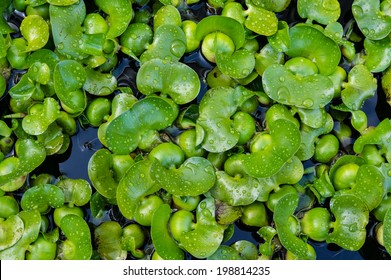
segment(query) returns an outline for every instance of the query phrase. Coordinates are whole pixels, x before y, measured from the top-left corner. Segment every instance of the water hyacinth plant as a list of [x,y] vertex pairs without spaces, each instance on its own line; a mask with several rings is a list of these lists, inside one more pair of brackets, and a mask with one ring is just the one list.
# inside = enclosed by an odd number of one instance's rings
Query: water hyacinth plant
[[391,26],[390,1],[284,0],[208,1],[132,0],[5,0],[0,3],[0,236],[0,259],[70,260],[109,259],[163,259],[168,260],[199,259],[214,260],[311,259],[324,258],[325,247],[350,257],[390,259],[391,247]]

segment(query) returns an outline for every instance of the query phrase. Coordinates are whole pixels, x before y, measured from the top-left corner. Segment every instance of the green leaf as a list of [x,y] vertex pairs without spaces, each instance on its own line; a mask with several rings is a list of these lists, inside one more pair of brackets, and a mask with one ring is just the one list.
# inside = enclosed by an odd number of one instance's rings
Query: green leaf
[[250,175],[259,178],[269,177],[277,173],[286,162],[293,157],[293,156],[299,149],[301,142],[301,136],[298,127],[292,122],[285,119],[278,119],[268,124],[271,138],[271,143],[270,143],[260,151],[254,152],[247,156],[244,161],[244,170]]
[[208,191],[215,183],[216,177],[213,165],[206,159],[201,157],[194,157],[189,158],[177,169],[167,169],[158,161],[154,161],[151,168],[152,178],[158,182],[166,191],[173,195],[188,196],[194,196],[202,194]]
[[61,220],[60,224],[60,228],[66,237],[66,240],[62,242],[59,246],[59,250],[58,257],[65,260],[89,260],[92,255],[92,247],[91,234],[88,225],[84,219],[79,216],[73,214],[69,214],[64,216]]
[[329,235],[326,240],[329,243],[334,243],[347,250],[356,251],[362,247],[365,241],[367,233],[366,230],[366,226],[369,220],[369,212],[365,203],[359,198],[352,194],[342,194],[334,196],[330,202],[330,209],[335,217],[335,221],[333,224],[333,230]]
[[129,155],[124,155],[126,163],[125,164],[124,170],[119,170],[116,167],[116,155],[112,155],[108,150],[104,149],[100,149],[93,154],[89,161],[88,166],[88,175],[95,189],[103,196],[107,198],[115,198],[116,196],[118,184],[121,179],[131,165],[133,165],[133,160]]
[[279,239],[281,243],[284,247],[295,255],[300,259],[312,259],[312,254],[309,249],[310,245],[305,242],[299,237],[296,236],[292,231],[288,219],[293,215],[296,208],[298,206],[299,198],[297,194],[290,193],[285,195],[278,201],[274,211],[274,219]]
[[86,57],[86,56],[80,46],[79,42],[82,38],[83,31],[81,26],[86,16],[86,9],[84,1],[78,1],[78,3],[73,5],[63,7],[61,6],[50,5],[49,8],[51,28],[54,42],[56,48],[59,53],[72,58],[78,59],[82,59]]
[[33,135],[38,135],[44,133],[48,129],[49,125],[53,123],[60,115],[60,107],[58,103],[55,99],[49,97],[44,99],[42,110],[33,114],[30,114],[23,118],[22,124],[23,128],[28,134]]
[[290,45],[289,26],[287,22],[283,21],[279,21],[278,24],[278,29],[276,33],[272,35],[267,38],[269,43],[276,51],[281,52],[287,51],[289,49]]
[[232,18],[227,17],[218,15],[214,15],[203,18],[197,25],[196,32],[196,38],[200,41],[207,35],[214,32],[221,32],[225,34],[233,40],[236,49],[240,48],[244,45],[245,41],[245,34],[244,27],[239,22]]
[[141,200],[145,197],[158,191],[162,187],[153,180],[151,171],[152,161],[147,160],[143,160],[136,163],[130,167],[128,171],[119,183],[117,190],[117,195],[116,195],[118,206],[123,216],[129,219],[132,219],[139,205]]
[[26,39],[27,43],[27,51],[35,51],[44,47],[47,43],[49,39],[49,26],[45,20],[41,16],[37,15],[28,15],[21,21],[20,29],[22,36]]
[[374,40],[380,40],[386,37],[390,33],[391,29],[391,16],[383,12],[381,9],[380,0],[355,0],[352,5],[352,12],[355,19],[359,28],[364,35],[369,39]]
[[374,73],[378,73],[383,71],[387,69],[391,64],[391,41],[389,37],[379,40],[371,40],[367,38],[364,41],[364,46],[366,55],[364,56],[365,61],[365,65],[369,70],[370,72]]
[[241,49],[236,51],[232,54],[227,54],[223,52],[219,52],[217,49],[216,56],[216,63],[221,72],[226,75],[232,78],[237,79],[242,79],[247,77],[251,74],[254,69],[255,65],[255,58],[252,52],[246,49]]
[[115,154],[128,154],[137,148],[139,144],[143,142],[143,137],[146,137],[152,133],[166,128],[172,124],[178,115],[178,107],[174,102],[166,98],[154,96],[150,96],[139,101],[133,105],[131,109],[117,117],[108,124],[105,134],[105,139],[107,143],[107,147]]
[[47,129],[41,134],[37,136],[37,140],[43,145],[44,145],[46,151],[46,155],[52,155],[57,153],[60,154],[62,148],[66,148],[67,150],[67,142],[66,138],[68,137],[69,140],[69,136],[63,134],[63,131],[61,127],[56,124],[58,123],[53,122],[53,123],[49,125]]
[[26,252],[32,242],[33,243],[38,237],[41,226],[41,216],[37,210],[28,210],[26,211],[22,211],[17,215],[22,221],[24,225],[24,230],[22,235],[20,239],[12,246],[6,249],[0,251],[0,260],[24,260]]
[[308,18],[306,19],[314,20],[321,24],[327,25],[331,22],[336,22],[340,16],[341,10],[339,1],[335,0],[316,0],[310,1],[302,0],[298,0],[297,6],[299,15],[303,18]]
[[217,251],[206,259],[211,260],[242,260],[242,259],[238,251],[231,247],[226,245],[222,245],[216,250]]
[[78,2],[78,0],[46,0],[48,3],[53,5],[60,6],[67,6],[72,5]]
[[341,58],[341,52],[337,43],[333,40],[325,35],[319,30],[307,24],[298,24],[290,29],[290,37],[291,43],[290,47],[286,52],[286,54],[292,57],[305,57],[312,61],[317,65],[320,74],[327,76],[335,72]]
[[233,177],[229,175],[223,171],[216,171],[217,180],[215,185],[210,191],[212,196],[220,201],[226,202],[228,205],[235,206],[248,205],[255,201],[263,190],[265,185],[260,181],[250,176],[237,177]]
[[372,75],[367,68],[363,65],[357,65],[352,68],[348,74],[348,82],[343,85],[344,88],[341,93],[342,101],[349,109],[354,110],[360,110],[365,100],[375,95],[377,87],[377,81]]
[[92,194],[92,190],[90,185],[87,180],[82,179],[78,179],[66,178],[60,180],[57,184],[58,188],[60,188],[64,194],[64,201],[70,206],[76,205],[77,206],[83,206],[87,204],[90,200]]
[[269,97],[278,102],[287,105],[292,105],[300,108],[309,109],[317,109],[322,108],[328,104],[332,99],[334,95],[334,87],[332,82],[328,77],[321,74],[315,74],[303,77],[298,75],[295,75],[282,65],[278,64],[273,64],[264,70],[262,82],[265,92]]
[[379,205],[383,198],[383,194],[384,192],[383,188],[384,178],[381,172],[377,167],[370,165],[365,164],[360,166],[358,170],[355,184],[349,193],[353,194],[360,198],[367,206],[369,211],[373,210]]
[[196,216],[197,222],[193,230],[183,233],[179,240],[179,245],[182,247],[193,256],[197,258],[206,258],[210,256],[217,251],[223,239],[224,235],[224,226],[218,224],[215,219],[215,203],[213,198],[206,198],[200,202],[197,208]]
[[34,140],[28,139],[18,140],[16,144],[17,148],[17,153],[18,157],[10,157],[0,162],[0,187],[2,190],[10,192],[16,190],[15,186],[9,185],[5,186],[6,184],[23,176],[25,176],[32,171],[37,167],[42,164],[46,157],[46,153],[45,149],[41,144]]
[[106,73],[102,73],[90,68],[85,68],[86,75],[86,79],[82,89],[86,90],[89,93],[93,95],[100,96],[104,96],[109,95],[114,92],[114,91],[117,87],[117,79],[112,74]]
[[391,251],[391,210],[388,210],[385,216],[385,218],[383,222],[384,226],[383,231],[384,245],[388,253],[390,253]]
[[44,213],[48,211],[51,207],[56,208],[60,207],[64,205],[64,194],[60,188],[54,185],[48,184],[43,184],[45,185],[40,185],[32,187],[26,190],[23,195],[21,201],[21,206],[23,210],[30,210],[35,209],[39,211],[40,213]]
[[262,237],[265,241],[265,243],[261,244],[260,243],[259,250],[262,255],[268,256],[272,256],[274,252],[275,245],[273,242],[274,237],[278,234],[277,233],[276,229],[270,226],[265,226],[260,228],[257,232],[261,238]]
[[2,232],[2,234],[0,238],[0,251],[4,250],[13,246],[14,245],[22,238],[24,229],[24,225],[23,221],[20,217],[16,215],[12,215],[5,220],[4,221],[0,221],[0,232]]
[[[233,121],[231,118],[235,113],[240,105],[253,96],[255,93],[239,86],[234,89],[229,87],[216,87],[207,91],[200,102],[199,111],[199,116],[197,120],[197,125],[203,129],[201,131],[205,133],[202,143],[203,148],[210,152],[221,152],[226,151],[235,146],[239,139],[240,133],[233,128]],[[197,131],[198,136],[200,131]]]
[[164,95],[168,95],[178,104],[185,104],[194,100],[197,96],[200,90],[200,81],[196,72],[188,66],[179,62],[166,62],[160,59],[152,59],[142,64],[137,74],[136,80],[137,88],[145,95],[150,95],[154,93],[160,93]]
[[0,3],[0,34],[6,34],[13,33],[14,31],[8,24],[6,20],[3,16],[3,14],[8,8],[12,2],[12,0],[5,0]]
[[248,10],[246,11],[247,17],[244,24],[248,29],[260,35],[270,36],[276,33],[278,29],[278,19],[275,13],[252,5],[248,5]]
[[389,144],[391,137],[391,124],[390,120],[386,118],[379,123],[376,127],[368,131],[364,134],[359,137],[355,142],[353,146],[354,151],[359,154],[363,151],[365,145],[370,144],[375,144],[381,146],[380,152],[385,155],[388,162],[391,162],[391,148]]
[[155,31],[152,44],[148,46],[147,50],[140,55],[140,62],[144,63],[153,59],[158,58],[167,62],[171,62],[179,61],[185,52],[186,50],[186,37],[182,29],[178,26],[169,24],[165,24],[158,27]]
[[168,230],[168,223],[171,216],[171,207],[167,204],[162,204],[154,213],[152,220],[151,229],[151,236],[154,247],[159,256],[166,260],[184,260],[184,252],[179,248],[177,243],[173,239],[170,234]]
[[125,260],[127,256],[127,251],[121,248],[121,238],[123,231],[121,227],[117,222],[113,221],[106,221],[99,225],[94,231],[94,240],[97,245],[97,251],[100,257],[105,260]]
[[301,125],[300,132],[302,141],[299,149],[296,154],[299,159],[303,161],[310,159],[314,155],[315,151],[315,142],[319,136],[331,132],[334,126],[334,121],[330,114],[327,113],[325,122],[322,127],[314,128],[304,124]]
[[54,70],[53,76],[54,82],[54,86],[57,96],[60,100],[63,106],[65,105],[69,113],[80,113],[84,110],[87,105],[86,94],[81,90],[86,80],[86,74],[85,70],[82,65],[78,62],[74,60],[64,60],[59,62],[56,66]]
[[107,15],[106,19],[108,23],[109,29],[105,37],[113,39],[118,37],[125,31],[132,19],[134,14],[132,4],[129,0],[115,0],[111,1],[101,0],[95,0],[95,4]]
[[291,1],[292,0],[251,0],[250,2],[254,5],[258,7],[260,7],[270,11],[277,12],[281,12],[285,10],[289,5]]

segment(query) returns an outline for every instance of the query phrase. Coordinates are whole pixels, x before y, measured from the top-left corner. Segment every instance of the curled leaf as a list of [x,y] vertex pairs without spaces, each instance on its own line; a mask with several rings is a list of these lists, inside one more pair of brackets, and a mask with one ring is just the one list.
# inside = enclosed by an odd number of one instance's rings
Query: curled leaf
[[353,148],[356,153],[362,153],[365,145],[370,144],[375,144],[380,146],[381,148],[380,150],[382,154],[384,154],[388,162],[391,162],[391,148],[389,144],[390,139],[391,135],[391,123],[389,119],[385,119],[380,122],[377,126],[372,128],[367,131],[356,140],[354,144]]
[[[274,100],[287,105],[293,105],[300,108],[309,109],[322,108],[330,102],[334,95],[334,89],[332,81],[327,77],[320,74],[316,74],[303,77],[294,75],[285,67],[279,64],[275,64],[268,67],[263,74],[263,86],[266,94]],[[318,89],[315,92],[314,89]]]
[[203,157],[193,157],[189,158],[177,169],[167,169],[158,161],[154,161],[151,168],[152,178],[158,182],[165,190],[174,195],[183,195],[194,196],[202,194],[208,191],[215,183],[216,177],[213,165]]
[[366,67],[362,65],[355,65],[351,70],[348,75],[348,82],[343,85],[344,88],[341,93],[343,103],[351,110],[359,110],[362,106],[365,100],[371,97],[375,94],[377,87],[377,81],[372,75]]
[[90,230],[87,223],[79,215],[69,214],[64,216],[61,220],[60,224],[60,228],[66,237],[66,240],[62,242],[59,246],[59,252],[58,256],[60,259],[71,260],[87,260],[91,258],[92,254],[92,248],[91,235]]
[[42,213],[46,212],[50,207],[57,208],[63,206],[64,202],[64,194],[60,188],[54,185],[48,184],[43,184],[45,185],[40,185],[32,187],[25,191],[22,197],[21,206],[23,210],[30,210],[35,209]]
[[59,117],[60,113],[60,107],[57,101],[53,98],[48,97],[44,100],[42,108],[40,111],[36,111],[32,114],[30,114],[23,118],[22,124],[23,128],[28,134],[33,135],[37,135],[41,134],[47,130],[50,124],[51,124]]
[[221,201],[225,202],[229,205],[234,206],[246,205],[250,204],[256,200],[264,188],[264,183],[250,176],[233,177],[223,171],[217,171],[216,174],[217,178],[215,186],[211,189],[211,193],[213,197]]
[[302,141],[301,142],[300,147],[296,154],[297,157],[302,161],[310,159],[314,155],[315,151],[315,142],[317,138],[321,135],[329,133],[333,129],[334,123],[333,119],[330,114],[326,113],[326,119],[324,122],[323,126],[318,127],[316,124],[316,128],[311,127],[305,124],[302,124],[300,131]]
[[354,195],[350,194],[341,194],[343,195],[338,195],[333,198],[330,203],[330,209],[335,217],[335,221],[333,225],[333,231],[328,236],[326,240],[329,243],[334,243],[347,250],[355,251],[360,249],[364,244],[366,237],[366,226],[369,220],[369,212],[367,206],[361,199]]
[[10,157],[0,162],[0,188],[5,191],[14,191],[16,186],[18,188],[21,186],[10,184],[12,185],[7,184],[9,183],[20,178],[20,177],[25,176],[32,171],[41,164],[42,164],[46,157],[46,153],[45,149],[41,144],[34,140],[28,139],[18,140],[16,146],[17,144],[17,153],[18,157]]
[[340,16],[341,10],[339,1],[335,0],[317,0],[313,1],[299,0],[297,4],[298,10],[299,15],[303,18],[308,18],[306,19],[314,20],[322,24],[326,25],[332,22],[336,22]]
[[215,32],[221,32],[225,34],[233,40],[236,49],[240,48],[244,45],[245,41],[245,34],[243,26],[239,22],[232,18],[227,17],[218,15],[214,15],[203,18],[197,25],[196,34],[196,38],[200,41],[208,34]]
[[117,154],[128,154],[137,148],[139,144],[147,140],[143,137],[148,137],[153,132],[164,129],[171,125],[178,115],[178,106],[170,99],[154,96],[150,96],[139,101],[130,109],[113,120],[109,123],[105,132],[105,139],[107,143],[107,147],[113,152]]
[[118,37],[125,31],[133,17],[133,10],[131,2],[127,0],[117,0],[109,1],[101,0],[95,0],[96,5],[105,13],[108,14],[106,18],[108,23],[109,29],[106,34],[107,38],[114,38]]
[[390,33],[391,29],[391,19],[390,15],[383,13],[381,9],[380,1],[376,0],[355,0],[352,5],[352,12],[358,26],[364,35],[368,38],[372,40],[379,40],[385,38]]
[[[108,150],[104,149],[99,149],[90,159],[88,165],[88,175],[95,189],[102,195],[107,198],[115,198],[116,196],[118,184],[121,179],[131,165],[133,165],[133,159],[128,155],[112,155]],[[123,168],[117,168],[116,164],[118,160],[122,161],[121,165],[124,164]]]
[[121,248],[121,237],[123,232],[121,226],[117,222],[113,221],[106,221],[97,227],[94,232],[94,240],[97,245],[97,251],[99,255],[102,259],[109,260],[122,260],[126,259],[127,255],[127,251]]
[[151,235],[154,246],[156,251],[163,259],[168,260],[180,260],[184,259],[184,252],[179,248],[177,243],[173,239],[170,234],[167,227],[171,214],[171,207],[167,204],[162,204],[155,212],[152,219],[151,231]]
[[22,35],[27,41],[27,51],[35,51],[45,46],[49,39],[49,27],[45,20],[41,16],[37,15],[29,15],[24,18],[20,26],[20,30]]
[[179,62],[170,62],[168,63],[160,59],[154,59],[143,63],[138,72],[136,80],[137,86],[141,93],[148,95],[155,93],[160,93],[164,95],[168,95],[178,104],[185,104],[195,99],[199,93],[200,87],[200,81],[196,72],[188,66]]
[[186,37],[182,29],[178,26],[169,24],[165,24],[158,27],[155,31],[152,44],[148,46],[146,51],[141,54],[140,58],[140,62],[144,63],[155,58],[159,58],[165,61],[178,61],[182,57],[186,50]]
[[61,189],[64,194],[64,201],[70,206],[76,205],[77,206],[82,206],[87,204],[90,200],[92,194],[92,190],[90,185],[87,180],[82,179],[78,179],[66,178],[61,180],[57,183],[57,187]]
[[117,79],[111,74],[105,73],[101,73],[95,70],[88,68],[85,69],[86,75],[86,79],[83,88],[85,90],[91,94],[99,96],[105,96],[110,94],[113,93],[117,86]]
[[22,238],[24,229],[24,225],[23,221],[20,217],[16,215],[12,215],[5,220],[4,221],[0,221],[0,230],[2,234],[0,238],[0,251],[4,250],[13,246],[14,245]]
[[152,173],[151,172],[152,161],[147,160],[143,160],[136,163],[130,167],[128,171],[119,183],[116,195],[118,206],[122,214],[128,219],[132,219],[137,209],[140,204],[140,201],[148,195],[153,194],[161,188],[151,177]]
[[[231,118],[235,113],[239,106],[254,95],[254,93],[242,87],[236,87],[235,89],[228,87],[216,87],[207,91],[200,103],[199,110],[199,116],[197,120],[197,124],[201,130],[205,134],[202,140],[202,147],[208,151],[213,152],[220,152],[228,150],[235,146],[239,139],[240,133],[233,128],[233,121]],[[199,131],[197,131],[197,135],[200,135]]]
[[304,57],[310,59],[317,65],[320,74],[327,75],[334,73],[341,59],[341,52],[337,43],[333,40],[325,35],[319,30],[309,25],[303,24],[298,24],[290,29],[290,37],[291,43],[290,47],[286,52],[286,54],[292,57]]
[[284,119],[278,119],[269,124],[268,124],[270,136],[271,138],[270,143],[266,144],[261,150],[249,154],[244,160],[244,167],[247,174],[258,178],[264,178],[276,174],[287,161],[292,158],[299,148],[301,142],[301,138],[299,130],[295,123]]
[[213,198],[206,198],[200,202],[197,208],[196,215],[197,222],[196,223],[193,230],[184,233],[180,236],[179,241],[179,245],[182,247],[193,256],[197,258],[206,258],[212,255],[219,247],[223,239],[224,233],[224,227],[216,222],[215,217],[215,204]]
[[274,211],[274,219],[276,226],[277,233],[281,243],[284,247],[295,255],[300,259],[312,259],[312,254],[309,249],[310,245],[305,242],[299,237],[294,234],[291,229],[288,220],[293,214],[299,202],[299,198],[297,194],[290,193],[285,195],[278,201]]
[[[0,251],[0,260],[24,260],[26,252],[30,245],[32,243],[36,240],[39,234],[41,226],[41,216],[37,210],[28,210],[26,211],[22,211],[17,215],[22,221],[24,225],[24,229],[21,238],[12,246],[4,250]],[[21,222],[15,220],[16,224]],[[18,232],[15,233],[18,234]]]

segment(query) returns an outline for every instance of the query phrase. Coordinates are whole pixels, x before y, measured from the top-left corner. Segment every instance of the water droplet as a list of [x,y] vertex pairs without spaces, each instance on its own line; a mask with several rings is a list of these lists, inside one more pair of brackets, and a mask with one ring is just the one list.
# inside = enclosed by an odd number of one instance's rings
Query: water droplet
[[363,15],[363,11],[361,7],[357,5],[353,5],[352,7],[352,11],[355,16],[357,17],[361,17]]
[[362,32],[364,35],[368,35],[369,33],[369,32],[368,28],[363,28]]
[[349,231],[352,232],[356,232],[358,229],[358,227],[356,223],[354,223],[349,226]]
[[173,41],[170,47],[170,51],[173,55],[177,57],[181,57],[185,51],[186,49],[186,48],[185,44],[181,41],[180,40],[176,40],[174,41]]
[[313,100],[311,99],[307,99],[303,101],[303,106],[307,108],[309,108],[313,106],[314,104]]
[[283,86],[281,87],[277,90],[277,94],[278,100],[279,101],[282,103],[287,103],[289,99],[290,95],[289,89],[284,86]]
[[247,76],[250,74],[250,70],[248,69],[243,69],[242,71],[242,75]]

